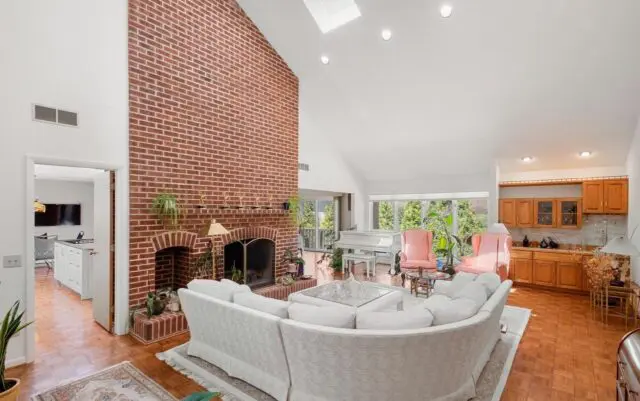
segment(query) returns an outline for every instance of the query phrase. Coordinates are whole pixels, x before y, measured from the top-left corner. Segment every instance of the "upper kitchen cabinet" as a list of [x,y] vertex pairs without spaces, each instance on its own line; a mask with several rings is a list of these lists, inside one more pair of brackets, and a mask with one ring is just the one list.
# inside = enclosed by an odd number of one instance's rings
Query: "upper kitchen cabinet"
[[602,213],[609,214],[628,214],[628,182],[625,178],[618,180],[608,180],[586,181],[583,184],[583,212],[594,214]]
[[604,211],[605,213],[620,214],[627,214],[628,210],[628,180],[605,180],[603,187]]
[[533,226],[540,228],[550,228],[555,227],[557,218],[556,217],[556,203],[554,199],[533,199],[534,207],[534,222]]
[[500,199],[499,204],[499,219],[501,223],[508,227],[516,227],[517,224],[516,219],[516,199]]
[[556,228],[581,228],[582,224],[582,201],[578,198],[565,198],[556,200],[557,213]]
[[604,182],[600,180],[601,181],[589,181],[583,182],[582,188],[583,206],[583,213],[603,213],[604,207],[604,202],[603,198],[604,194]]
[[516,221],[517,227],[521,227],[525,228],[534,226],[534,204],[533,199],[516,199]]

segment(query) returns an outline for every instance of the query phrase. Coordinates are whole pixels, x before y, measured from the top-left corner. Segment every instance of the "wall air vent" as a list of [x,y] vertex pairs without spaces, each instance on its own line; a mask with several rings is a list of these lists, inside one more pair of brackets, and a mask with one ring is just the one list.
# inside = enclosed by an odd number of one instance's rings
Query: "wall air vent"
[[298,168],[299,166],[299,170],[304,171],[310,171],[310,167],[309,164],[305,163],[299,163]]
[[33,120],[69,126],[78,127],[78,113],[74,112],[57,109],[40,105],[33,105]]

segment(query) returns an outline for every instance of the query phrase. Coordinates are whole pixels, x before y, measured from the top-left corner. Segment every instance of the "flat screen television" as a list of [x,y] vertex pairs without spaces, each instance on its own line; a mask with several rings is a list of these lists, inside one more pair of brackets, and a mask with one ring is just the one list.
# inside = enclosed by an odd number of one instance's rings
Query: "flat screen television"
[[45,212],[35,212],[35,226],[43,227],[44,226],[76,226],[81,225],[81,204],[45,204]]

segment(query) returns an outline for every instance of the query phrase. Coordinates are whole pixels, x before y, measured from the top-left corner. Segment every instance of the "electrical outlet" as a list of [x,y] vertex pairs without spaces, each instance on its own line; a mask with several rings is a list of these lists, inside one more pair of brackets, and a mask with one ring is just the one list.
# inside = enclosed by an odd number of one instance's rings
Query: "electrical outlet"
[[10,255],[8,256],[4,256],[3,259],[3,267],[6,268],[14,268],[21,267],[22,265],[21,255]]

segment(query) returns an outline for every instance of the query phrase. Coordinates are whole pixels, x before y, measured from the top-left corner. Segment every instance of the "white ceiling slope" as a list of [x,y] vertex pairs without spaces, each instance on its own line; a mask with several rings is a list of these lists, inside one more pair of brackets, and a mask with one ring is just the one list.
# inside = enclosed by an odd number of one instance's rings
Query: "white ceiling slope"
[[[562,0],[452,0],[453,16],[445,20],[438,15],[441,2],[430,0],[355,0],[363,16],[323,35],[302,0],[237,0],[300,79],[302,107],[322,126],[317,128],[339,144],[340,152],[369,180],[411,179],[432,174],[468,174],[488,171],[496,159],[502,172],[623,165],[640,111],[640,0]],[[382,28],[391,28],[394,37],[387,43],[380,38]],[[597,152],[585,161],[575,155],[583,149]],[[527,154],[536,157],[535,163],[523,164],[519,159]],[[330,65],[323,65],[319,60],[321,53],[330,56]]]

